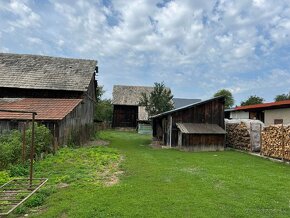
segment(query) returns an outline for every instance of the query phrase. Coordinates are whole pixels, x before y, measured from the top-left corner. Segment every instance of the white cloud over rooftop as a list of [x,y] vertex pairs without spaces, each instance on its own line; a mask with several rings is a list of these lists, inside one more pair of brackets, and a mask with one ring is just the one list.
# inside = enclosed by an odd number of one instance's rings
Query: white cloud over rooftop
[[276,94],[288,92],[290,71],[289,65],[290,19],[290,3],[286,0],[247,0],[239,1],[227,0],[207,1],[173,0],[164,2],[155,0],[136,0],[132,1],[120,0],[109,1],[89,0],[91,1],[79,0],[74,1],[64,0],[35,1],[29,0],[14,0],[8,1],[0,0],[0,50],[5,52],[41,54],[95,59],[99,60],[100,70],[99,80],[108,91],[109,98],[113,84],[146,85],[151,85],[156,81],[163,81],[172,88],[174,94],[178,97],[207,98],[220,88],[227,88],[233,91],[238,103],[249,95],[257,94],[271,101]]

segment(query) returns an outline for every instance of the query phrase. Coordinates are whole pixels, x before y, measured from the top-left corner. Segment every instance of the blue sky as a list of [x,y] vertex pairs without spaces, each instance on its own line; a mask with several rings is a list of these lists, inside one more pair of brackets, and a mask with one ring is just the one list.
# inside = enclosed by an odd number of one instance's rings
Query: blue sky
[[132,85],[144,85],[149,86],[156,82],[164,81],[167,86],[171,88],[175,97],[196,98],[206,99],[210,97],[218,90],[224,88],[231,90],[234,96],[236,105],[251,95],[257,95],[262,97],[267,101],[273,101],[275,95],[290,92],[290,0],[216,0],[212,1],[196,0],[131,0],[74,0],[0,0],[0,52],[35,54],[79,58],[97,59],[99,63],[99,84],[104,85],[106,92],[105,97],[111,97],[112,88],[114,84]]

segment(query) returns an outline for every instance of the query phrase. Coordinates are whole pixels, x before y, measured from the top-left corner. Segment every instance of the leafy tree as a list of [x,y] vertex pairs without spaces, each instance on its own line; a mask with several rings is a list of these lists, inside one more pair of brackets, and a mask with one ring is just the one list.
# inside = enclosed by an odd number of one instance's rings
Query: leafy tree
[[95,116],[95,120],[100,121],[110,121],[112,120],[113,112],[113,107],[110,99],[102,99],[102,97],[105,92],[103,86],[98,86],[96,89],[96,107]]
[[241,106],[252,105],[256,104],[260,104],[264,102],[264,99],[255,95],[250,96],[247,100],[241,102]]
[[97,86],[96,89],[96,102],[102,101],[101,100],[101,98],[105,92],[104,88],[102,87],[104,86]]
[[234,104],[234,99],[232,94],[229,90],[225,89],[222,89],[218,91],[214,94],[214,97],[223,96],[225,97],[225,108],[231,108]]
[[96,108],[95,119],[99,121],[112,121],[113,111],[113,107],[110,99],[103,99],[98,102]]
[[290,93],[288,94],[281,94],[276,96],[274,100],[277,102],[280,101],[286,100],[290,100]]
[[154,115],[170,110],[174,108],[172,99],[173,97],[171,90],[166,88],[163,82],[159,83],[155,82],[154,85],[154,90],[150,93],[149,97],[146,93],[141,93],[141,97],[139,101],[139,105],[144,106],[149,115],[150,116]]

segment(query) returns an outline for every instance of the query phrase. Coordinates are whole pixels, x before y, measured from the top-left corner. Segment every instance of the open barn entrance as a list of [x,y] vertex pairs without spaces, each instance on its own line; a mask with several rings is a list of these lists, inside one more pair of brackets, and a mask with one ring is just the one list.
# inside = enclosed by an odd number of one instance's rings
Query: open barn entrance
[[115,128],[116,127],[124,127],[135,128],[137,127],[138,111],[138,106],[119,105],[114,105],[113,120],[113,124],[111,125]]

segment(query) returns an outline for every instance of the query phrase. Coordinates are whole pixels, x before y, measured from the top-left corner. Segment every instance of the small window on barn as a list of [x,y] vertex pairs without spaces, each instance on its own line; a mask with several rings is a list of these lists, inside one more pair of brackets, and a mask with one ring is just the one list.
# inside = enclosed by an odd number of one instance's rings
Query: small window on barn
[[283,124],[283,119],[274,119],[274,124]]

